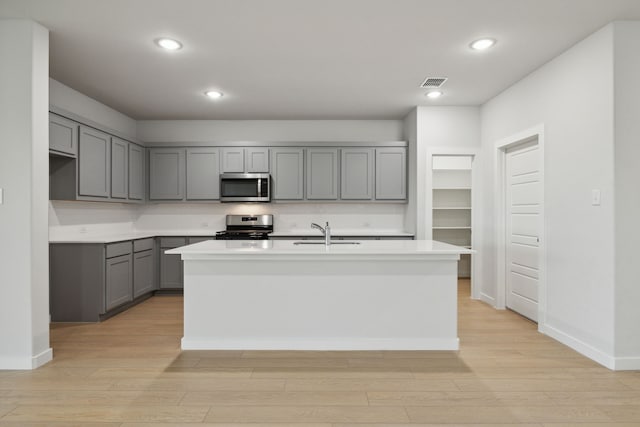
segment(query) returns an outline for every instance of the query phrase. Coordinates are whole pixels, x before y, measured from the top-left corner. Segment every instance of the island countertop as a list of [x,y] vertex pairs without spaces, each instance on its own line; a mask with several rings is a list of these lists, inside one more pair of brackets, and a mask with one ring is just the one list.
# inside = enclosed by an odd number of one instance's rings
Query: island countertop
[[356,244],[346,244],[342,241],[326,246],[322,244],[302,244],[296,245],[292,240],[232,240],[222,241],[210,240],[169,250],[164,253],[181,255],[183,260],[212,259],[245,259],[249,257],[253,259],[263,258],[278,259],[286,258],[301,259],[315,258],[320,259],[396,258],[400,257],[421,258],[456,258],[463,254],[472,254],[473,250],[432,240],[353,240]]

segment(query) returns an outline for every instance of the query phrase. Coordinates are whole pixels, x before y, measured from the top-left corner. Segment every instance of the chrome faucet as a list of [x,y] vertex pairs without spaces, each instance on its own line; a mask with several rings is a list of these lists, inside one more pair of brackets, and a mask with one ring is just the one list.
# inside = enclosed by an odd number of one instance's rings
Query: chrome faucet
[[311,223],[311,228],[314,228],[320,230],[323,234],[325,238],[325,245],[328,246],[331,244],[331,238],[330,227],[328,222],[326,222],[326,226],[324,228],[321,226],[315,223]]

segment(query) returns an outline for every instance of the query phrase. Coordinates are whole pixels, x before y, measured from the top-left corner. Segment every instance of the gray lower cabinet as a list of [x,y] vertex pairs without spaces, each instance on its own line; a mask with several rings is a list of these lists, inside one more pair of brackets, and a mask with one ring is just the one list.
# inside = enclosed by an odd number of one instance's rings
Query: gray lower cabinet
[[132,301],[133,297],[132,291],[133,287],[132,276],[133,270],[132,253],[112,258],[106,260],[106,312],[125,303]]
[[149,151],[149,200],[183,200],[185,192],[185,149],[181,148],[151,148]]
[[308,148],[306,155],[306,198],[309,200],[336,200],[338,197],[338,182],[339,178],[338,159],[338,149],[332,148]]
[[54,152],[75,157],[77,155],[78,143],[78,134],[79,124],[73,121],[57,115],[53,113],[49,113],[49,149]]
[[128,185],[128,197],[130,200],[141,201],[145,199],[145,149],[142,147],[132,143],[129,144]]
[[96,322],[130,303],[135,299],[151,293],[155,288],[155,271],[154,238],[106,244],[90,243],[50,243],[50,310],[52,322]]
[[111,192],[110,197],[116,199],[127,199],[129,191],[128,190],[129,143],[116,137],[111,137]]
[[201,148],[188,148],[186,151],[186,196],[187,200],[218,200],[220,197],[220,161],[219,157],[220,149],[211,147],[203,147]]
[[287,148],[282,147],[271,149],[271,161],[272,191],[272,200],[302,200],[304,197],[304,150],[301,148]]
[[105,198],[109,198],[110,194],[110,142],[111,137],[106,133],[84,126],[80,126],[78,150],[78,195]]
[[375,168],[376,182],[375,195],[377,200],[402,200],[406,199],[406,188],[407,184],[406,167],[406,148],[402,147],[391,147],[387,148],[376,148],[376,155]]
[[346,148],[341,150],[341,179],[340,198],[343,200],[372,200],[374,193],[374,150],[370,148]]
[[154,276],[154,250],[147,250],[140,252],[134,253],[133,260],[133,299],[152,291],[155,289]]
[[213,239],[212,237],[195,236],[197,237],[163,237],[159,238],[160,257],[160,289],[166,290],[169,289],[174,290],[183,288],[183,262],[180,255],[174,255],[166,254],[165,251],[189,244],[193,244]]
[[183,289],[183,263],[179,255],[170,255],[165,253],[166,250],[186,245],[188,240],[184,237],[162,237],[160,240],[160,289]]

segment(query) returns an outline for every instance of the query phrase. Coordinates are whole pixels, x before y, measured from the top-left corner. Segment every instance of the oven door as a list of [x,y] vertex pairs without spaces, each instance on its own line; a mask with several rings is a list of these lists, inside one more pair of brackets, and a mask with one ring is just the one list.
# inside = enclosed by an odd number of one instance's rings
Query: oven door
[[224,173],[220,175],[220,202],[270,202],[270,178],[269,174]]

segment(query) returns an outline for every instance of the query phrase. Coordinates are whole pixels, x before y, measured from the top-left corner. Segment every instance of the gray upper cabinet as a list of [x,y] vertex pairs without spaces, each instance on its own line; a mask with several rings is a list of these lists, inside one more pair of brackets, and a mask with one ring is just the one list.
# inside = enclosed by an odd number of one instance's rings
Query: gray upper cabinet
[[145,194],[144,187],[145,189],[145,152],[143,147],[130,143],[129,146],[128,184],[128,198],[131,200],[137,200],[139,201],[144,200]]
[[80,126],[78,150],[78,195],[95,197],[108,198],[110,194],[111,181],[110,180],[110,141],[111,137],[107,134],[85,126]]
[[153,148],[149,150],[149,200],[183,200],[185,191],[185,149],[177,148]]
[[129,143],[116,137],[111,137],[111,198],[118,199],[127,199],[128,195],[128,182],[129,150]]
[[406,170],[406,148],[400,147],[388,148],[376,148],[376,162],[375,166],[376,174],[376,187],[375,192],[377,200],[402,200],[406,199],[406,187],[407,183]]
[[245,171],[248,173],[269,173],[269,148],[263,147],[249,147],[245,149]]
[[373,197],[374,171],[374,150],[370,148],[346,148],[341,150],[341,185],[340,198],[343,200],[371,200]]
[[75,122],[52,113],[49,113],[49,149],[54,152],[69,155],[75,157],[77,155],[78,143],[78,132],[79,124]]
[[201,148],[190,148],[186,150],[186,198],[189,200],[215,200],[219,199],[219,177],[220,171],[219,148],[203,147]]
[[310,200],[336,200],[338,196],[338,181],[339,177],[338,170],[338,149],[324,148],[308,148],[306,158],[306,198]]
[[245,165],[244,154],[244,148],[231,147],[222,148],[222,172],[244,172]]
[[304,198],[304,177],[303,173],[304,167],[304,150],[301,148],[273,148],[271,151],[271,161],[272,191],[272,199],[277,200],[300,200]]

